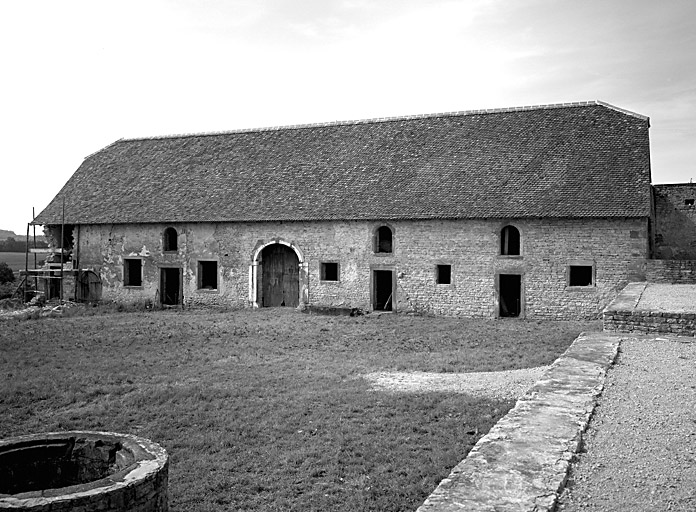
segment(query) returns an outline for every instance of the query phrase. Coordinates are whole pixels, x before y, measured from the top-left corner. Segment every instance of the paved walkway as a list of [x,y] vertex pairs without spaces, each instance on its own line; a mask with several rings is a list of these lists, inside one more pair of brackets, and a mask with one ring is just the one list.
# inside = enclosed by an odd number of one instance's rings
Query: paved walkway
[[582,433],[587,425],[599,395],[602,391],[606,373],[616,356],[620,337],[602,334],[581,335],[560,359],[556,361],[542,378],[490,432],[480,440],[467,456],[438,487],[418,510],[418,512],[483,511],[551,511],[565,482],[570,464],[580,445]]

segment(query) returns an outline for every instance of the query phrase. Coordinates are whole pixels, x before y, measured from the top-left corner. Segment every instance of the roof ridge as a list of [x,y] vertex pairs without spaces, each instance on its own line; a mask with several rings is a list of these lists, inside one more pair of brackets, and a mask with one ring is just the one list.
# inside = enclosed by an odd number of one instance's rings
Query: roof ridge
[[606,102],[599,100],[595,100],[595,104],[606,107],[627,115],[632,116],[649,122],[650,117],[625,109],[621,108]]
[[[85,160],[96,154],[101,152],[118,143],[126,139],[120,138],[115,141],[110,143],[98,150],[91,153],[86,156],[85,156],[83,160]],[[129,139],[132,140],[138,140],[136,139]]]
[[535,105],[486,109],[480,109],[434,113],[349,120],[263,127],[205,132],[196,132],[153,136],[125,138],[119,139],[113,143],[143,140],[151,140],[213,136],[233,134],[265,132],[298,129],[315,128],[337,126],[346,126],[421,119],[504,113],[536,110],[583,107],[588,106],[601,106],[645,120],[650,120],[647,116],[623,109],[599,100],[590,100],[590,101]]

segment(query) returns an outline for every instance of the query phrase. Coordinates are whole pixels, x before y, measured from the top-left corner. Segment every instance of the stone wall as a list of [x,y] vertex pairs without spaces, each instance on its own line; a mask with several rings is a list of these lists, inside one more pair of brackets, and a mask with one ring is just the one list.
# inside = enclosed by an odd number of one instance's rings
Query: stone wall
[[647,260],[646,275],[647,282],[661,283],[682,284],[696,284],[696,260]]
[[[121,301],[156,301],[159,291],[159,269],[169,265],[183,270],[183,296],[185,305],[223,305],[227,307],[249,307],[253,301],[253,258],[264,245],[276,242],[292,245],[302,264],[302,303],[311,306],[372,309],[372,269],[392,270],[396,279],[395,309],[457,316],[496,317],[499,311],[499,274],[517,274],[521,276],[521,316],[529,318],[596,318],[628,281],[645,279],[645,260],[648,254],[647,219],[604,219],[590,220],[527,219],[511,222],[521,232],[521,254],[517,256],[500,256],[500,230],[508,223],[500,220],[451,221],[447,220],[389,222],[393,232],[393,253],[374,253],[373,231],[384,223],[356,221],[330,222],[288,222],[171,224],[180,233],[176,252],[163,252],[162,237],[166,225],[92,225],[79,227],[80,268],[93,268],[102,278],[103,298]],[[217,260],[219,276],[217,290],[198,290],[197,260]],[[143,281],[140,287],[123,287],[123,261],[126,256],[143,260]],[[592,266],[593,282],[590,286],[568,286],[568,267],[573,264]],[[335,282],[320,280],[320,262],[339,262],[339,280]],[[451,265],[452,277],[450,284],[436,284],[437,264]]]
[[656,259],[679,260],[696,260],[696,184],[672,184],[654,185],[655,219],[655,255]]
[[677,313],[654,311],[643,311],[639,310],[625,311],[606,310],[603,316],[603,327],[605,332],[628,332],[644,334],[666,334],[686,336],[694,336],[696,332],[696,313],[689,313],[683,312]]
[[662,311],[648,309],[651,303],[645,302],[641,303],[645,289],[650,285],[646,282],[636,282],[628,284],[618,297],[608,305],[602,315],[604,332],[627,332],[641,334],[666,334],[692,336],[696,335],[696,313],[683,311]]

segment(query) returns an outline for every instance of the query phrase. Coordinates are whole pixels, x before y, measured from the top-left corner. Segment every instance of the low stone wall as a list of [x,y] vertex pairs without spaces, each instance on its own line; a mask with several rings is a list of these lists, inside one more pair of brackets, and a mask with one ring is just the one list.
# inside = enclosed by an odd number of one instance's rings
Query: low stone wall
[[582,437],[603,387],[607,370],[613,363],[618,351],[619,338],[606,334],[581,334],[566,352],[553,364],[536,384],[517,402],[516,406],[491,429],[439,485],[416,512],[444,512],[463,511],[472,512],[509,511],[550,512],[556,510],[557,499],[565,484],[571,463],[581,446]]
[[613,311],[609,309],[604,312],[603,319],[604,330],[610,332],[628,332],[650,334],[659,333],[686,336],[696,336],[696,313],[677,313],[653,311]]
[[[652,334],[659,333],[686,336],[696,336],[696,312],[691,311],[673,312],[648,309],[645,304],[641,310],[641,298],[647,287],[647,282],[638,283],[630,283],[623,289],[619,295],[603,312],[603,329],[607,332],[624,332],[646,334]],[[649,308],[650,301],[646,304]]]
[[696,284],[696,260],[658,260],[652,259],[647,261],[646,272],[646,278],[648,282],[659,283],[686,284]]

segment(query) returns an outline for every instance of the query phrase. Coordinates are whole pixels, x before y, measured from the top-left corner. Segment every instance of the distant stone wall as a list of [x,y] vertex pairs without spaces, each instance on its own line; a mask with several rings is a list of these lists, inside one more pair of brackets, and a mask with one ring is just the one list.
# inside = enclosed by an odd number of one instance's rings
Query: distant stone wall
[[654,185],[655,217],[655,255],[656,259],[675,260],[696,260],[696,184],[689,183],[687,184],[672,184]]
[[646,265],[646,279],[648,282],[661,283],[684,284],[696,284],[696,260],[647,260]]
[[[279,242],[290,245],[301,255],[301,304],[308,306],[372,310],[374,302],[374,270],[392,270],[396,282],[393,300],[396,311],[426,312],[443,315],[492,318],[499,315],[500,275],[520,275],[520,317],[538,319],[564,319],[599,318],[603,309],[629,281],[644,280],[648,245],[647,219],[525,219],[512,221],[494,220],[405,220],[386,223],[393,230],[393,252],[374,253],[374,231],[384,223],[376,221],[220,223],[171,224],[179,234],[177,251],[163,251],[163,234],[168,225],[158,224],[80,226],[79,249],[81,268],[92,268],[102,277],[103,299],[128,302],[147,301],[156,302],[160,293],[160,269],[168,267],[180,268],[183,276],[183,304],[234,307],[250,307],[259,293],[263,262],[254,262],[253,257],[264,244]],[[508,224],[514,225],[521,234],[520,255],[500,256],[501,229]],[[199,288],[198,264],[199,260],[215,260],[218,268],[218,288],[213,290]],[[140,286],[124,286],[124,258],[142,259],[143,278]],[[569,286],[569,267],[578,264],[591,268],[592,283],[587,286]],[[339,265],[338,281],[321,280],[321,262],[333,262]],[[437,284],[437,265],[448,265],[452,271],[449,284]]]

